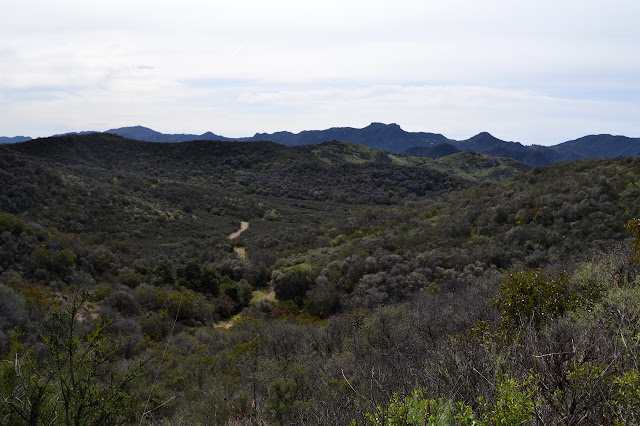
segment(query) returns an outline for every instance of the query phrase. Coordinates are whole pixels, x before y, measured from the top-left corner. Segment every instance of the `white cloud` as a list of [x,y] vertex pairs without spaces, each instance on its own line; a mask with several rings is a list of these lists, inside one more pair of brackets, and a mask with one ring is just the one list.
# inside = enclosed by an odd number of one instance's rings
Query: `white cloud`
[[[640,134],[640,125],[633,120],[640,112],[638,105],[604,100],[585,100],[553,97],[531,91],[509,90],[478,86],[410,86],[391,85],[348,89],[336,88],[305,90],[256,91],[243,93],[238,101],[269,106],[277,112],[279,106],[297,106],[306,111],[313,111],[313,119],[331,127],[333,117],[340,117],[341,125],[347,125],[351,122],[361,126],[369,123],[361,117],[371,117],[371,121],[398,122],[405,130],[441,132],[449,137],[463,139],[485,130],[494,133],[497,137],[529,143],[554,144],[590,133],[615,132],[614,128],[622,123],[631,134]],[[622,113],[614,122],[607,117],[611,109]],[[313,123],[296,123],[295,128],[301,130]]]

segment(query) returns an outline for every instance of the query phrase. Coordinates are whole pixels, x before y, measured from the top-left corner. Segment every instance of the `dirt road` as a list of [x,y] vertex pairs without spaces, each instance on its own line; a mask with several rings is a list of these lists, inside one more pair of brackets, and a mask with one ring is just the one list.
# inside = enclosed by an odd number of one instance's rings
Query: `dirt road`
[[249,222],[241,222],[241,225],[239,230],[233,233],[228,236],[228,239],[232,240],[236,238],[242,234],[245,230],[249,228]]

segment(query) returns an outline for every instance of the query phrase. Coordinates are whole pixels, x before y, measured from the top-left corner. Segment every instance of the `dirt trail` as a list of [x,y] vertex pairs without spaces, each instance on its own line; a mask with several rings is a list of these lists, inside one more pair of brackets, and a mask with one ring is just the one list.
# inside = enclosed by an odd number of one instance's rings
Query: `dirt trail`
[[[222,328],[229,329],[242,317],[241,314],[235,318],[231,320],[222,322],[215,324],[214,323],[214,328]],[[275,293],[273,288],[272,288],[263,295],[257,300],[251,304],[256,304],[266,300],[273,296]]]
[[233,233],[228,236],[228,239],[232,240],[236,238],[242,234],[245,230],[249,228],[249,222],[241,222],[240,226],[241,225],[239,230]]
[[[242,316],[242,312],[233,319],[215,324],[214,323],[214,328],[223,328],[227,329],[233,326],[236,322]],[[228,236],[228,239],[231,240],[235,239],[239,236],[246,230],[249,228],[249,222],[240,222],[240,229],[233,233]],[[246,259],[246,249],[242,247],[235,247],[234,249],[239,259]],[[274,295],[274,291],[275,290],[271,289],[262,296],[252,304],[258,303],[264,300],[266,300]]]

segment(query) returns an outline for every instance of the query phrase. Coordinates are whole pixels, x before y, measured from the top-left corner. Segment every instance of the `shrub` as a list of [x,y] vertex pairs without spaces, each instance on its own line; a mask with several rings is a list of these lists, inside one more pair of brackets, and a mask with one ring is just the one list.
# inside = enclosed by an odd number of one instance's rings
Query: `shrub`
[[509,273],[504,283],[500,286],[497,296],[494,300],[494,305],[502,315],[502,325],[507,329],[513,330],[530,323],[537,329],[550,319],[561,315],[577,307],[580,299],[578,294],[572,290],[566,273],[562,271],[554,274],[540,270],[535,270],[528,272]]
[[386,409],[379,406],[373,414],[369,413],[365,414],[365,419],[371,424],[376,426],[433,425],[449,424],[468,425],[477,425],[482,424],[477,421],[471,407],[462,403],[456,403],[449,401],[430,399],[425,399],[422,390],[414,390],[412,395],[401,399],[395,393]]

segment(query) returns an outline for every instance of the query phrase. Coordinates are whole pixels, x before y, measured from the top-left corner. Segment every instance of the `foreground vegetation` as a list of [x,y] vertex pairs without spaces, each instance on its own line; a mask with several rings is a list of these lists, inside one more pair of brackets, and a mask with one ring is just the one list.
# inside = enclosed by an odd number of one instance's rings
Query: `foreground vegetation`
[[[583,161],[532,169],[498,159],[461,153],[438,160],[408,158],[347,144],[334,143],[290,149],[270,143],[214,143],[150,144],[100,134],[39,140],[0,149],[0,393],[0,417],[4,424],[378,424],[636,424],[639,410],[640,248],[639,213],[640,158]],[[243,220],[252,225],[235,240],[227,239]],[[234,317],[231,328],[215,327]],[[262,298],[273,287],[277,297]]]

